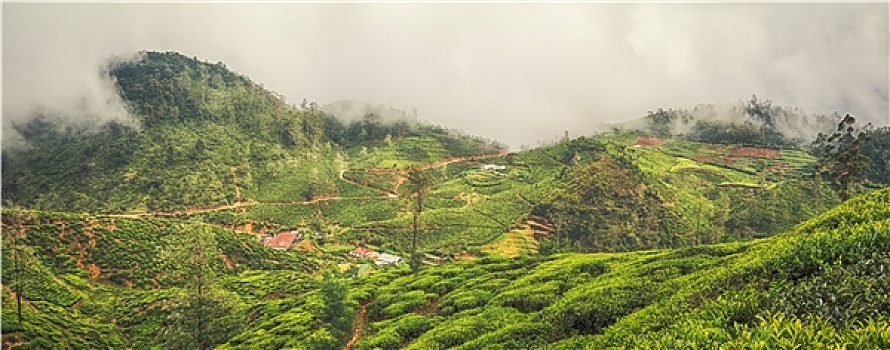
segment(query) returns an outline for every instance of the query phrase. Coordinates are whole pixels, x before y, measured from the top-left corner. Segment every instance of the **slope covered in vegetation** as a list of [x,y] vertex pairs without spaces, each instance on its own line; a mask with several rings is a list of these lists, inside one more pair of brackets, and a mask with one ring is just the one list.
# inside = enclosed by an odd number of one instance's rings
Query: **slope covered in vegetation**
[[[77,348],[122,348],[130,346],[145,348],[165,343],[162,333],[171,329],[170,314],[181,311],[185,287],[183,279],[171,273],[170,262],[163,259],[163,252],[176,242],[175,238],[194,234],[194,229],[178,221],[159,219],[136,219],[14,210],[5,209],[3,213],[4,248],[3,255],[3,344],[6,349],[18,344],[23,349],[53,348],[58,346]],[[210,230],[213,239],[207,242],[220,254],[207,257],[208,275],[219,276],[219,281],[214,285],[231,305],[231,315],[225,316],[226,329],[233,332],[249,317],[245,314],[275,300],[297,295],[316,284],[313,274],[325,265],[311,256],[283,253],[263,247],[251,236],[198,224]],[[18,320],[16,301],[19,291],[22,298],[22,321]]]
[[[417,163],[434,161],[457,155],[497,153],[500,147],[487,141],[408,121],[386,123],[372,114],[347,124],[324,113],[311,102],[298,107],[289,105],[280,96],[229,70],[222,63],[210,64],[175,53],[145,52],[138,60],[116,63],[108,69],[141,129],[113,122],[93,129],[81,129],[56,122],[53,116],[41,116],[16,127],[27,143],[26,147],[3,147],[3,190],[5,198],[30,208],[65,211],[114,212],[164,211],[189,207],[228,204],[246,200],[269,201],[291,201],[324,196],[351,196],[369,193],[360,187],[338,180],[337,175],[353,157],[362,164],[374,161],[392,167],[383,153],[397,153],[396,159]],[[424,148],[427,143],[435,143],[435,153]]]
[[[851,130],[825,150],[854,144],[871,166],[834,161],[827,173],[824,154],[810,151],[787,126],[813,122],[754,99],[739,121],[700,119],[692,112],[660,111],[643,119],[645,127],[560,142],[511,154],[497,143],[413,120],[391,108],[375,107],[386,114],[365,113],[346,123],[308,101],[298,107],[219,64],[209,64],[174,53],[146,53],[138,59],[108,68],[141,128],[112,123],[91,131],[56,124],[50,115],[16,127],[29,147],[3,149],[3,348],[144,348],[305,349],[596,348],[619,346],[631,348],[767,348],[849,343],[853,348],[888,348],[890,192],[886,187],[887,128],[866,129],[860,141]],[[425,266],[375,266],[373,258],[351,256],[359,247],[425,261]],[[296,245],[281,252],[260,242],[277,233],[294,234]],[[856,178],[841,189],[833,174],[856,168]],[[875,190],[838,206],[843,196]],[[354,112],[346,102],[326,110]]]
[[882,348],[890,346],[890,306],[886,297],[890,291],[890,188],[856,198],[778,236],[750,242],[702,246],[675,250],[598,254],[569,254],[511,259],[488,258],[427,269],[414,276],[407,270],[390,271],[354,282],[349,291],[367,311],[365,332],[354,349],[395,348],[421,349],[472,348],[504,349],[521,348],[573,349],[618,346],[633,348],[739,348],[814,347],[845,343],[854,348]]
[[[393,348],[599,348],[605,346],[640,348],[712,347],[767,348],[846,343],[856,348],[882,348],[890,345],[888,294],[890,290],[890,188],[855,198],[778,236],[753,241],[657,251],[527,256],[512,259],[491,257],[427,268],[415,275],[407,268],[387,268],[368,277],[346,280],[328,273],[322,278],[311,275],[320,268],[310,257],[269,251],[243,236],[214,228],[223,255],[210,265],[220,275],[212,288],[227,299],[230,311],[220,321],[226,327],[216,328],[224,348],[339,348],[352,339],[354,349]],[[186,286],[167,278],[152,253],[163,247],[167,236],[182,234],[175,221],[159,219],[129,219],[31,212],[4,212],[4,231],[27,230],[18,243],[28,249],[3,249],[3,347],[24,349],[54,346],[149,348],[169,343],[177,309]],[[12,253],[32,251],[24,292],[23,322],[16,321]]]

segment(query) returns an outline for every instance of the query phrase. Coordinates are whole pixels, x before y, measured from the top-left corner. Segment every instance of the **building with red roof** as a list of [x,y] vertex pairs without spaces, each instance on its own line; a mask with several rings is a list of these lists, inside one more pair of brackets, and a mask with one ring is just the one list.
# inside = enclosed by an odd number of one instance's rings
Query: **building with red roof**
[[302,234],[300,234],[296,231],[292,231],[288,232],[282,232],[273,237],[264,244],[272,249],[283,250],[290,250],[296,240],[302,238]]

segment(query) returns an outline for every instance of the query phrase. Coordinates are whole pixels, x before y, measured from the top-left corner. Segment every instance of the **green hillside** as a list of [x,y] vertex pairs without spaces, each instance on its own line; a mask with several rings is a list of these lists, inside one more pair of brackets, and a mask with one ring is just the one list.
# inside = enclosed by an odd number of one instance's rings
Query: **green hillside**
[[[797,149],[776,150],[702,143],[680,140],[664,140],[657,146],[641,146],[646,136],[622,134],[565,140],[551,146],[483,159],[453,158],[449,161],[414,164],[430,172],[435,180],[420,217],[419,251],[449,257],[491,254],[514,256],[521,250],[528,254],[568,251],[620,251],[691,246],[700,244],[739,241],[776,234],[839,203],[837,194],[824,182],[817,186],[808,172],[816,159]],[[332,244],[369,245],[402,254],[410,252],[412,229],[410,207],[403,185],[406,172],[398,166],[380,169],[378,161],[351,163],[342,173],[343,179],[369,193],[365,194],[323,198],[312,201],[257,201],[244,206],[194,213],[195,217],[222,225],[234,226],[259,222],[278,229],[298,228],[310,232]],[[495,171],[479,169],[484,164],[503,167]],[[768,152],[770,157],[745,153],[753,151]],[[392,154],[379,149],[368,154]]]
[[[890,299],[890,274],[890,190],[886,189],[856,198],[776,237],[744,243],[721,244],[671,250],[600,254],[568,254],[511,259],[489,258],[427,269],[415,276],[407,270],[397,270],[352,282],[350,293],[360,302],[362,332],[353,349],[396,348],[418,349],[475,348],[498,349],[533,348],[567,349],[616,347],[637,348],[819,348],[844,344],[851,348],[882,348],[890,346]],[[253,341],[249,337],[227,344],[232,348]]]
[[229,70],[222,63],[210,64],[175,53],[144,52],[140,59],[113,65],[108,71],[141,128],[112,123],[92,129],[81,129],[57,122],[56,116],[39,116],[30,122],[15,127],[28,144],[24,147],[3,147],[3,197],[27,207],[48,210],[118,213],[126,212],[164,211],[194,207],[230,204],[250,200],[284,202],[327,196],[353,196],[370,194],[365,189],[338,180],[337,173],[352,162],[407,165],[455,156],[499,152],[498,146],[486,141],[414,122],[385,123],[373,114],[348,124],[322,112],[311,102],[299,107],[288,105],[280,96]]
[[[214,286],[231,305],[230,328],[236,330],[250,311],[262,310],[269,304],[299,295],[318,284],[312,274],[324,268],[325,263],[311,256],[283,253],[263,247],[253,237],[201,224],[159,219],[132,219],[3,209],[4,248],[2,270],[3,282],[3,348],[41,349],[61,346],[65,348],[149,348],[165,342],[159,336],[169,325],[169,314],[180,306],[184,286],[182,280],[171,274],[167,262],[158,257],[183,235],[193,235],[201,226],[210,229],[213,247],[221,253],[208,258],[209,273],[220,277]],[[15,291],[23,291],[22,322],[17,320]],[[16,266],[21,266],[23,273],[19,276]]]
[[[329,263],[312,254],[274,251],[259,246],[251,236],[211,227],[221,255],[212,258],[209,265],[218,277],[211,287],[229,303],[222,348],[338,348],[352,338],[354,349],[406,347],[411,348],[595,348],[619,345],[635,348],[738,347],[814,346],[847,343],[855,348],[882,348],[890,345],[888,328],[890,252],[890,188],[860,196],[784,233],[766,239],[678,249],[616,253],[536,255],[515,258],[491,257],[427,268],[414,276],[407,267],[383,269],[368,277],[348,279],[316,274]],[[42,348],[56,344],[73,347],[148,348],[168,343],[164,335],[171,326],[170,310],[181,303],[182,282],[170,278],[156,256],[176,236],[193,232],[177,220],[94,216],[6,210],[3,217],[3,232],[25,232],[14,247],[7,239],[3,252],[3,340],[5,348]],[[13,253],[30,252],[24,290],[23,323],[16,320]]]
[[[188,349],[379,349],[820,348],[890,348],[890,181],[887,176],[888,129],[843,125],[812,145],[788,127],[810,123],[822,127],[827,117],[807,118],[754,98],[737,121],[702,116],[714,111],[659,110],[640,120],[641,127],[626,127],[513,153],[496,142],[419,121],[389,106],[360,107],[348,101],[321,108],[305,100],[299,107],[226,67],[173,53],[144,52],[139,59],[107,67],[139,128],[115,123],[80,130],[49,114],[15,126],[28,145],[2,149],[2,345],[11,349],[77,348]],[[393,255],[413,264],[378,265],[373,257],[353,257],[359,247]]]

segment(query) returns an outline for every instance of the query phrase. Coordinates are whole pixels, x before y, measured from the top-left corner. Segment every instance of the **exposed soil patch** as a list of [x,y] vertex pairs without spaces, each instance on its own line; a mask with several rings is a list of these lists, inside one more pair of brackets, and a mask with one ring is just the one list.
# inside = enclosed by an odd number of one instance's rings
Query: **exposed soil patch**
[[102,272],[98,265],[94,263],[90,263],[87,268],[90,276],[90,279],[95,280],[99,278],[101,276]]
[[362,304],[354,322],[353,329],[353,334],[350,340],[344,345],[342,349],[345,350],[351,349],[351,348],[361,337],[366,325],[367,321],[367,314],[366,305]]
[[712,164],[717,163],[722,159],[720,158],[715,156],[697,155],[691,158],[694,160],[700,163],[707,163]]
[[781,173],[788,172],[792,170],[792,167],[787,163],[780,163],[782,164],[777,164],[766,168],[765,170],[766,172]]
[[419,315],[435,314],[436,313],[438,309],[439,302],[440,301],[436,300],[432,302],[426,307],[420,309],[415,312],[415,313]]
[[478,259],[478,256],[475,255],[469,252],[460,252],[462,253],[457,253],[453,255],[453,260],[456,261],[468,261]]
[[651,147],[660,145],[666,141],[666,139],[657,137],[649,136],[639,136],[635,144],[633,145]]
[[398,175],[396,175],[396,180],[393,187],[393,193],[398,194],[398,190],[400,186],[404,183],[405,179],[405,177]]
[[737,147],[730,152],[730,156],[737,157],[753,157],[760,158],[781,159],[781,151],[774,149],[751,147]]
[[27,344],[31,342],[21,339],[21,335],[17,334],[3,334],[2,349],[13,349],[20,346]]
[[228,270],[233,270],[234,268],[234,266],[232,262],[227,255],[223,254],[221,254],[221,258],[225,266]]
[[241,190],[239,184],[238,176],[236,171],[238,167],[234,166],[232,166],[231,168],[230,166],[230,171],[233,177],[233,183],[235,187],[236,195],[236,200],[239,201],[241,200]]
[[109,230],[116,230],[117,228],[115,220],[112,218],[111,218],[104,222],[104,227]]
[[310,240],[304,240],[294,245],[293,248],[294,250],[298,250],[311,252],[315,250]]

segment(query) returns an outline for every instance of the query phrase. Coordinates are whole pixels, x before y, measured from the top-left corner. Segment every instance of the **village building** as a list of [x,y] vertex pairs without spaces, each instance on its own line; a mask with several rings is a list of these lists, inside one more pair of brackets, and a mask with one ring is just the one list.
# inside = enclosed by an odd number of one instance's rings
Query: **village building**
[[376,259],[374,263],[378,266],[391,265],[398,265],[402,260],[400,257],[393,255],[385,253],[380,253]]
[[364,247],[357,247],[357,248],[350,252],[349,254],[354,257],[359,258],[371,258],[375,259],[378,257],[378,253],[368,248]]
[[503,165],[488,164],[484,164],[480,166],[480,171],[500,171],[505,170],[508,168],[507,167]]
[[289,250],[293,246],[295,241],[302,239],[302,234],[297,231],[290,231],[288,232],[282,232],[267,240],[264,240],[264,245],[273,249],[280,250]]

